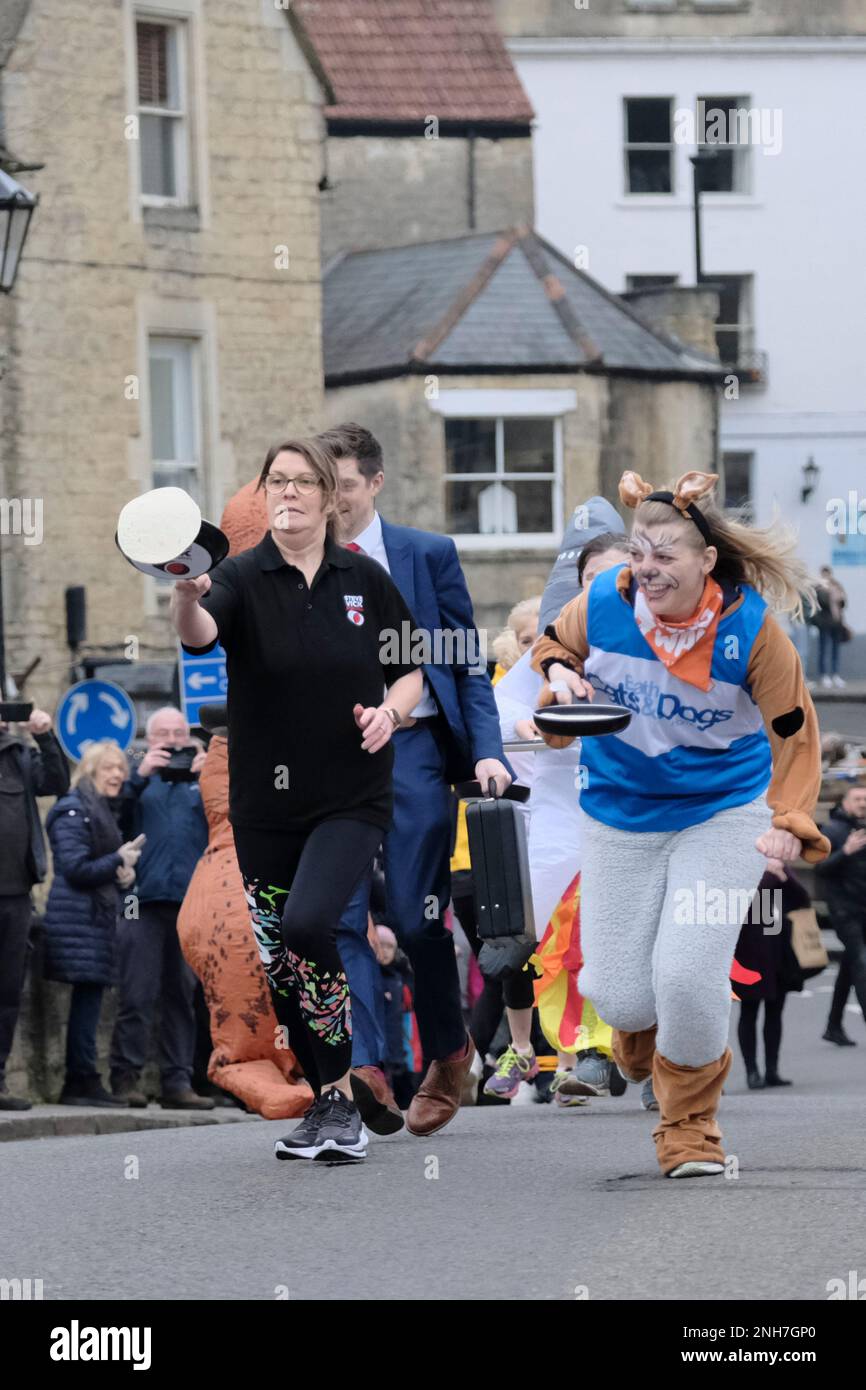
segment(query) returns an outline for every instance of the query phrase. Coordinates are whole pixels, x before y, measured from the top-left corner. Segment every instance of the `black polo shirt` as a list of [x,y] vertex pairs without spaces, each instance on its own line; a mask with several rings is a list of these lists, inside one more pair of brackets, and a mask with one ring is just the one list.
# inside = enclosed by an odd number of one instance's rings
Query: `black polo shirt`
[[387,828],[392,814],[392,744],[372,755],[361,748],[362,734],[353,720],[353,706],[381,706],[385,688],[421,663],[381,665],[382,631],[414,626],[411,612],[387,572],[375,561],[326,539],[324,560],[310,588],[300,570],[285,561],[269,532],[256,547],[223,561],[212,574],[212,588],[200,602],[217,622],[219,640],[227,651],[230,822],[248,828],[304,830],[321,821],[346,815]]

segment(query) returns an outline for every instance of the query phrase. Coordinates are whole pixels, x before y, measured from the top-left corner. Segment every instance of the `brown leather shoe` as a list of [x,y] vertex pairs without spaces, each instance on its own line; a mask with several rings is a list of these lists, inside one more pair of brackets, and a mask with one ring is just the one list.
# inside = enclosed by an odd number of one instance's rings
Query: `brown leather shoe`
[[455,1061],[433,1061],[419,1089],[413,1098],[406,1116],[406,1126],[412,1134],[421,1137],[429,1136],[445,1127],[455,1115],[460,1105],[465,1080],[474,1060],[475,1050],[471,1037],[467,1039],[465,1056]]
[[375,1135],[388,1135],[398,1132],[404,1126],[404,1119],[385,1076],[380,1068],[370,1065],[350,1069],[350,1076],[353,1098],[364,1123]]

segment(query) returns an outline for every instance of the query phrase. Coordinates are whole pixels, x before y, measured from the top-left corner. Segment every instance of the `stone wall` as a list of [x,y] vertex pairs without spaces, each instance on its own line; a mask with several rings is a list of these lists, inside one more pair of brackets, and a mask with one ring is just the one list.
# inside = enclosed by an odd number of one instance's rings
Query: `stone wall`
[[492,0],[498,21],[506,37],[554,37],[587,38],[612,36],[638,38],[691,37],[737,37],[783,35],[833,35],[866,33],[866,11],[861,0],[744,0],[720,0],[717,5],[686,0],[675,0],[671,6],[660,0],[655,6],[652,0],[583,0]]
[[495,231],[523,223],[532,224],[534,212],[531,138],[477,139],[474,143],[475,175],[475,223],[470,217],[469,180],[470,142],[464,138],[445,136],[429,140],[421,133],[417,137],[353,136],[329,136],[327,148],[329,190],[322,195],[322,256],[324,265],[340,251],[391,246],[459,235],[471,231]]
[[[15,291],[4,308],[6,372],[3,389],[4,495],[42,500],[44,540],[28,547],[20,536],[3,537],[7,648],[9,669],[19,671],[37,654],[43,659],[26,692],[49,710],[68,680],[63,600],[65,585],[87,585],[90,647],[119,645],[132,633],[141,641],[141,656],[171,656],[175,645],[154,585],[123,563],[112,542],[117,514],[127,499],[152,484],[148,443],[147,332],[192,335],[198,342],[207,511],[217,520],[225,498],[257,470],[268,446],[280,435],[319,425],[321,406],[319,197],[323,144],[320,91],[298,49],[282,9],[227,0],[179,0],[171,9],[189,12],[196,205],[188,209],[141,209],[134,191],[139,146],[125,136],[125,121],[136,102],[131,0],[34,0],[2,77],[6,142],[19,158],[45,167],[19,179],[40,196]],[[165,0],[154,0],[148,14],[167,8]]]

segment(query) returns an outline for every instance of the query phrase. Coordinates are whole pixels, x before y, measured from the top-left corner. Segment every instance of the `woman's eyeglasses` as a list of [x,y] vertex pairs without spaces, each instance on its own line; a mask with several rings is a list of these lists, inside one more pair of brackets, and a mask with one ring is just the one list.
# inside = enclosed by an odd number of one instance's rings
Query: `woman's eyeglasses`
[[299,495],[304,496],[312,495],[320,484],[320,479],[313,475],[303,474],[292,478],[288,478],[278,475],[268,474],[265,480],[266,491],[274,495],[283,493],[291,482]]

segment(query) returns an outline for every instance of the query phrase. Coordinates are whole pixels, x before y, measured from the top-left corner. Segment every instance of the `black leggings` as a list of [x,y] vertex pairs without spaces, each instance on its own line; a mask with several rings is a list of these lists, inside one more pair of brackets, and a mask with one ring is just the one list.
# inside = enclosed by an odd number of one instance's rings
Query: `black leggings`
[[[786,996],[782,993],[773,1001],[764,1001],[764,1026],[763,1031],[766,1071],[772,1074],[777,1071],[782,1032],[782,1014]],[[747,1070],[756,1070],[757,1042],[757,1019],[761,1000],[748,1000],[740,1002],[740,1016],[738,1026],[738,1040]]]
[[[473,1008],[468,1028],[478,1051],[483,1058],[489,1050],[502,1018],[503,1008],[524,1009],[534,1007],[534,971],[531,967],[503,980],[484,978],[483,989]],[[476,960],[483,944],[478,935],[473,897],[469,895],[453,896],[455,910]]]
[[344,908],[382,840],[383,829],[353,818],[327,820],[304,832],[233,827],[237,856],[251,912],[252,925],[279,1024],[286,1028],[288,1042],[315,1092],[344,1075],[351,1067],[352,1037],[349,987],[336,944],[337,927]]

